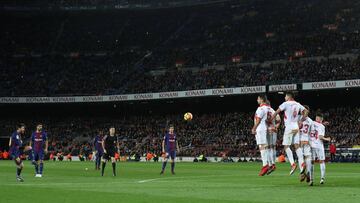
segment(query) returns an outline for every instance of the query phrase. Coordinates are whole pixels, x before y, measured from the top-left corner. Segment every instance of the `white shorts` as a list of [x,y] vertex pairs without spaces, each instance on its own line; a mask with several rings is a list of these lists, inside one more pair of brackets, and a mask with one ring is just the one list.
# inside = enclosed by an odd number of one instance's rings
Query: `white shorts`
[[303,155],[306,156],[311,156],[312,155],[311,150],[311,146],[308,144],[301,146],[302,152],[303,150]]
[[305,142],[309,142],[309,135],[307,134],[300,134],[300,141]]
[[323,148],[311,148],[312,154],[312,158],[315,162],[316,159],[321,160],[323,160],[321,161],[325,160],[325,152]]
[[283,143],[283,145],[287,145],[289,146],[293,144],[298,144],[300,143],[299,138],[299,131],[295,134],[291,131],[299,128],[285,128],[283,139],[282,145]]
[[277,139],[277,133],[269,132],[271,133],[268,133],[267,137],[267,141],[269,145],[276,145]]
[[256,134],[256,141],[257,145],[261,145],[268,144],[267,139],[267,131],[265,130],[263,131],[262,129],[261,131],[257,131]]

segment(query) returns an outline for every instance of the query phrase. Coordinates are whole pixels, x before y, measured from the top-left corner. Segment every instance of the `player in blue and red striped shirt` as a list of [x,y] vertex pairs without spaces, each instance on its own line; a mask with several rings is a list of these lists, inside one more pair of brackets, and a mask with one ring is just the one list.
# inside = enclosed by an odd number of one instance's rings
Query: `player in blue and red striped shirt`
[[24,181],[22,177],[21,176],[21,172],[24,166],[22,161],[20,157],[21,153],[20,148],[21,148],[23,143],[22,140],[21,136],[24,135],[25,131],[25,126],[24,124],[20,124],[18,125],[17,126],[17,130],[14,132],[12,134],[9,141],[10,153],[11,157],[15,162],[17,170],[16,175],[16,177],[17,181],[22,182]]
[[35,168],[35,177],[42,177],[43,171],[43,165],[44,155],[47,153],[48,145],[47,135],[45,131],[43,131],[43,126],[39,123],[36,127],[36,131],[32,133],[31,139],[30,141],[30,145],[32,148],[32,162]]
[[174,126],[170,125],[168,132],[165,135],[162,142],[162,151],[165,155],[162,167],[161,174],[160,172],[161,175],[164,174],[164,173],[168,159],[171,158],[171,171],[173,175],[175,174],[174,170],[175,166],[176,150],[179,151],[179,148],[177,140],[176,135],[174,132]]
[[100,133],[95,137],[94,142],[94,147],[96,151],[95,164],[95,168],[96,170],[100,170],[101,158],[102,157],[104,152],[103,151],[102,143],[103,141],[103,136],[104,134],[102,130],[98,132]]

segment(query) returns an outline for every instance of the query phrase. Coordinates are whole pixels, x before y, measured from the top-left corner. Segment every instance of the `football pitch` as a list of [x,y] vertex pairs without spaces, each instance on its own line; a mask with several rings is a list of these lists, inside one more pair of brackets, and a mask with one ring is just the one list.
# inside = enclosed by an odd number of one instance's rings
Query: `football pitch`
[[53,202],[68,203],[80,202],[84,203],[141,202],[159,203],[164,202],[194,202],[198,203],[223,202],[242,202],[246,203],[257,202],[282,202],[286,203],[297,202],[311,203],[334,202],[338,203],[355,202],[360,202],[360,164],[327,164],[326,184],[319,185],[319,165],[316,165],[315,178],[315,186],[310,187],[305,183],[300,183],[297,175],[289,176],[289,164],[277,164],[278,169],[272,175],[261,177],[257,176],[261,163],[176,163],[176,175],[170,175],[170,163],[164,175],[159,175],[161,163],[118,163],[117,167],[118,177],[112,177],[111,164],[107,164],[105,176],[100,178],[100,172],[94,170],[94,164],[90,162],[45,162],[44,177],[40,178],[34,178],[34,167],[26,160],[23,175],[25,182],[15,182],[15,167],[13,161],[0,161],[0,198],[2,203],[32,203]]

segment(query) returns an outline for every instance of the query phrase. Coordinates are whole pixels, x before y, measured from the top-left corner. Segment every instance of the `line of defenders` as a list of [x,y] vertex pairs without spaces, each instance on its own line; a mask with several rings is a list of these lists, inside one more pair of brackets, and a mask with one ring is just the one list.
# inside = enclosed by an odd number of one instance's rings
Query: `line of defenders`
[[[330,137],[325,137],[325,127],[323,123],[323,115],[320,113],[316,113],[315,121],[308,117],[310,109],[307,105],[302,105],[294,100],[294,95],[291,91],[285,94],[285,102],[282,103],[276,111],[272,109],[266,95],[260,95],[256,98],[259,105],[256,111],[252,131],[256,138],[256,141],[260,151],[263,166],[260,171],[259,176],[269,175],[276,170],[275,161],[276,153],[275,149],[277,138],[277,134],[281,121],[279,114],[284,111],[284,123],[285,127],[282,144],[286,153],[288,159],[291,165],[290,175],[292,175],[296,170],[299,165],[300,173],[300,180],[302,183],[305,179],[309,186],[313,186],[314,178],[314,164],[317,158],[320,164],[321,177],[320,184],[324,184],[325,178],[325,155],[323,141],[330,141]],[[294,162],[293,153],[290,147],[293,145],[298,159],[298,165]]]
[[[43,129],[43,125],[40,123],[36,125],[36,130],[32,133],[29,146],[23,147],[23,142],[22,138],[25,134],[26,125],[22,123],[17,125],[15,133],[13,132],[9,140],[10,154],[16,165],[16,180],[22,183],[24,180],[21,174],[24,165],[21,158],[21,153],[25,151],[31,151],[30,156],[35,169],[35,177],[41,178],[43,173],[44,164],[43,160],[48,148],[48,141],[46,132]],[[109,135],[104,136],[102,130],[96,137],[94,140],[94,144],[96,152],[95,168],[100,171],[100,164],[101,166],[101,176],[103,176],[106,162],[111,161],[112,165],[113,176],[116,176],[116,166],[115,153],[119,151],[119,143],[118,138],[115,134],[115,127],[109,127]],[[164,156],[164,160],[160,174],[163,174],[169,158],[171,158],[171,170],[172,174],[175,174],[174,170],[175,166],[176,150],[179,151],[179,147],[174,130],[174,126],[170,125],[162,143],[162,149]]]

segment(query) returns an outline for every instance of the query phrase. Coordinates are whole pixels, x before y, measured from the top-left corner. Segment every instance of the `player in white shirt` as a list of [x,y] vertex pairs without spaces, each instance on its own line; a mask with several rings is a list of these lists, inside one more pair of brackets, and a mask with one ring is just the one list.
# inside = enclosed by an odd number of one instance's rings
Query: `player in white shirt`
[[311,186],[313,185],[314,175],[314,163],[317,158],[320,164],[321,175],[321,179],[320,184],[324,184],[325,178],[325,153],[324,148],[323,141],[331,141],[330,137],[326,138],[325,135],[325,127],[323,124],[323,116],[321,113],[317,113],[316,116],[315,122],[313,122],[313,124],[311,128],[310,141],[312,152],[312,169],[310,173],[310,180],[311,178],[309,185]]
[[269,169],[268,160],[268,143],[267,139],[268,125],[267,126],[268,114],[270,110],[270,106],[266,104],[267,99],[265,95],[260,95],[257,97],[257,101],[259,105],[259,106],[256,111],[254,119],[254,125],[252,129],[252,134],[255,134],[256,140],[256,142],[259,147],[260,152],[263,165],[261,166],[263,166],[259,174],[259,176],[263,176],[267,173]]
[[[310,118],[308,116],[304,118],[300,124],[299,128],[300,130],[300,148],[302,149],[305,161],[306,167],[306,173],[301,174],[300,177],[300,181],[303,182],[306,178],[308,183],[309,182],[310,182],[311,177],[312,158],[311,154],[310,137],[311,129],[314,121]],[[305,109],[307,109],[309,113],[310,112],[310,108],[308,106],[304,105]]]
[[271,109],[270,103],[268,100],[267,103],[269,105],[270,109],[268,113],[268,130],[267,138],[268,142],[268,155],[269,169],[267,173],[267,175],[271,174],[272,172],[276,170],[275,162],[276,158],[276,151],[277,133],[281,123],[281,119],[279,115],[277,115],[275,120],[271,121],[269,121],[270,120],[273,113],[275,113],[275,111],[272,107]]
[[274,120],[280,112],[284,111],[284,117],[285,129],[283,139],[283,145],[286,153],[291,165],[290,176],[294,173],[297,167],[294,161],[292,150],[289,148],[292,144],[294,145],[298,158],[300,169],[300,173],[304,173],[303,162],[304,162],[303,158],[303,154],[301,149],[299,146],[300,142],[299,137],[299,123],[301,119],[301,115],[307,116],[308,112],[302,105],[294,100],[294,94],[291,92],[287,92],[285,98],[285,102],[280,105],[276,112],[272,115],[271,120]]

